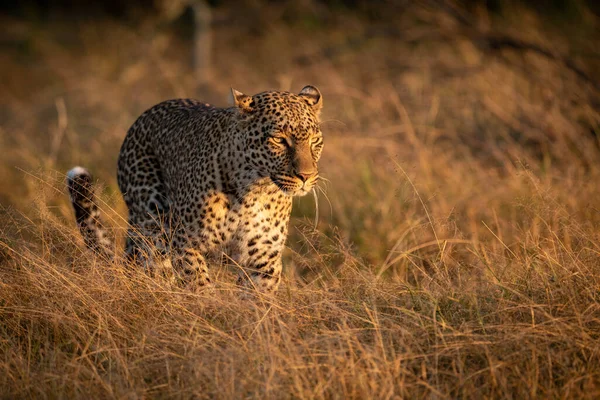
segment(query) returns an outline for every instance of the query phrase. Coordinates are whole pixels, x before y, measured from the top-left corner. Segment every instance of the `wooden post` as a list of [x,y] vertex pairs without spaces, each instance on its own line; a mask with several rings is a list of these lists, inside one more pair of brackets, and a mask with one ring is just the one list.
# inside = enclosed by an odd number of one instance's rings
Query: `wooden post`
[[211,61],[212,39],[211,23],[212,17],[210,6],[203,0],[193,0],[189,3],[193,10],[195,27],[194,32],[193,66],[199,85],[203,85],[209,82],[211,78]]

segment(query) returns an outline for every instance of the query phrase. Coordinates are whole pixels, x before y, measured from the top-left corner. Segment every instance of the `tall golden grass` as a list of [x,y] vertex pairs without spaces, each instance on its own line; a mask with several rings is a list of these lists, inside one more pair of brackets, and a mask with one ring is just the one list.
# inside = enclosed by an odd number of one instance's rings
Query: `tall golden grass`
[[[324,25],[273,22],[258,33],[216,24],[215,31],[215,74],[213,86],[197,91],[186,53],[189,44],[168,31],[142,30],[109,18],[82,22],[49,19],[42,23],[1,17],[7,43],[1,61],[0,181],[0,394],[11,398],[600,398],[600,163],[598,94],[562,65],[535,54],[504,51],[491,56],[460,35],[444,13],[427,7],[414,9],[397,20],[402,36],[376,36],[300,67],[292,61],[299,54],[317,54],[320,48],[339,45],[350,31],[360,32],[368,23],[352,13],[341,13]],[[85,250],[76,228],[64,186],[64,171],[76,164],[86,165],[101,182],[100,201],[105,221],[122,246],[126,213],[115,182],[116,156],[127,128],[144,109],[169,97],[200,97],[224,106],[228,85],[251,94],[266,89],[298,90],[305,84],[318,85],[325,98],[323,129],[326,139],[317,220],[310,196],[296,201],[284,269],[285,279],[277,296],[245,299],[234,283],[234,271],[215,264],[215,290],[195,294],[115,262],[99,259]],[[535,13],[522,9],[499,22],[481,17],[485,22],[566,54],[574,45],[563,33],[551,31]],[[586,23],[598,28],[596,18],[586,13]],[[597,36],[583,43],[597,50]]]

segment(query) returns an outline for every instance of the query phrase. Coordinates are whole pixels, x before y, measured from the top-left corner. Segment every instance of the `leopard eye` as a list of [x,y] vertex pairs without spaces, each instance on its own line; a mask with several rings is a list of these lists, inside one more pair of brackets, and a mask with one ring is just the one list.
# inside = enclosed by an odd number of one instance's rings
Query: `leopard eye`
[[287,143],[286,139],[282,137],[271,137],[270,139],[273,143],[278,145],[282,145]]

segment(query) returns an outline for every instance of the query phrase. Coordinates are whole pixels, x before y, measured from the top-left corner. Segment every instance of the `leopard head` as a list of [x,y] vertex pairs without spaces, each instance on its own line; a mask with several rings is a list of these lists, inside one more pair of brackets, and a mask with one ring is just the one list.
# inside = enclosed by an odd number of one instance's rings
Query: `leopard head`
[[319,179],[317,164],[323,148],[323,140],[320,128],[319,117],[323,102],[321,94],[318,89],[312,86],[306,86],[297,94],[287,92],[269,91],[250,96],[232,89],[233,102],[243,123],[244,151],[246,164],[262,177],[268,177],[286,194],[292,196],[302,196],[310,192]]

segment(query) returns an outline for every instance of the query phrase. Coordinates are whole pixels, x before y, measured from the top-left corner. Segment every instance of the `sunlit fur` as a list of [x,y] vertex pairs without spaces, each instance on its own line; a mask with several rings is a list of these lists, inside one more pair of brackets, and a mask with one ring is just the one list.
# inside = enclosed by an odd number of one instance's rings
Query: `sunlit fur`
[[[282,259],[292,205],[291,197],[304,195],[313,189],[318,180],[317,162],[321,156],[323,141],[318,118],[322,103],[321,93],[313,86],[307,86],[297,94],[271,91],[249,96],[232,89],[234,107],[218,108],[194,100],[182,99],[163,102],[144,112],[128,131],[119,154],[117,180],[129,212],[129,228],[126,249],[127,257],[153,270],[171,265],[177,282],[195,289],[211,283],[207,258],[221,258],[223,253],[240,268],[239,283],[264,291],[275,291],[281,279]],[[98,252],[108,253],[110,245],[106,240],[94,202],[90,173],[82,168],[75,168],[69,176],[69,192],[85,196],[72,196],[75,211],[79,213],[80,228],[88,246]]]
[[[318,110],[314,110],[310,103],[302,96],[286,92],[266,92],[253,96],[248,108],[244,115],[246,142],[246,159],[261,176],[268,177],[282,190],[287,194],[293,196],[302,196],[310,192],[318,180],[317,164],[323,148],[323,140],[318,118]],[[304,181],[299,175],[309,173]],[[277,104],[276,111],[273,104]]]

